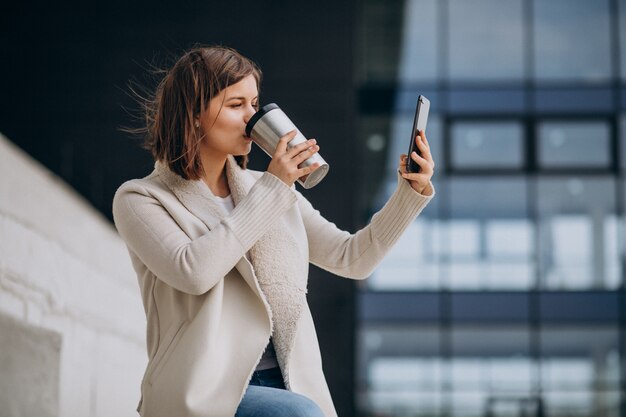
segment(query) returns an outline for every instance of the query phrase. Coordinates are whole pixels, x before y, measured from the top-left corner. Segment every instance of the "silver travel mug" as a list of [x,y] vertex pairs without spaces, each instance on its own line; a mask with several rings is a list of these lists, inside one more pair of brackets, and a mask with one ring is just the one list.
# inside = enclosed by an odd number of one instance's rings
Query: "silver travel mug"
[[[246,129],[246,135],[252,138],[255,143],[267,154],[272,157],[275,151],[280,138],[289,132],[297,128],[282,110],[275,103],[271,103],[264,106],[256,113],[251,118],[247,124]],[[305,189],[311,188],[318,184],[328,173],[329,166],[319,153],[315,153],[297,167],[301,168],[309,166],[317,162],[321,165],[314,171],[308,175],[297,180]],[[306,137],[298,130],[296,135],[288,144],[288,149],[299,144],[307,141]]]

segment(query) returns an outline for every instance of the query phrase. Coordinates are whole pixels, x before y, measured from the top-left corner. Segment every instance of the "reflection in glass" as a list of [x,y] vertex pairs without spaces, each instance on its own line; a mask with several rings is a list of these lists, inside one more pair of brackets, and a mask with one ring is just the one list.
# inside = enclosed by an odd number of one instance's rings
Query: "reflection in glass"
[[380,413],[401,412],[411,415],[418,411],[422,415],[431,415],[439,412],[442,394],[440,389],[442,376],[440,361],[431,359],[389,357],[375,359],[369,364],[368,379],[370,391],[368,397],[370,408]]
[[440,73],[437,68],[438,35],[437,0],[406,0],[404,4],[404,18],[402,30],[401,50],[399,60],[399,69],[398,79],[402,82],[435,81]]
[[567,326],[546,325],[541,329],[540,344],[542,358],[542,378],[546,389],[562,390],[569,389],[589,389],[594,388],[603,389],[619,383],[619,335],[617,326],[602,325],[594,326]]
[[[620,384],[619,334],[617,326],[543,326],[537,339],[532,336],[533,330],[524,326],[456,326],[451,329],[451,357],[442,357],[440,349],[440,331],[435,328],[379,325],[365,327],[361,334],[360,352],[358,405],[362,416],[425,416],[442,415],[465,416],[485,416],[489,409],[498,416],[520,416],[526,410],[536,410],[540,396],[547,416],[619,416]],[[530,357],[531,343],[539,342],[540,361]]]
[[621,59],[620,64],[621,79],[626,81],[626,2],[621,0],[617,2],[618,4],[618,12],[619,41],[620,49],[619,54]]
[[449,188],[450,202],[450,218],[461,220],[475,220],[484,221],[498,219],[529,219],[527,191],[527,178],[522,176],[492,177],[480,176],[482,177],[455,177],[450,180]]
[[480,0],[476,1],[452,0],[449,3],[449,75],[451,80],[521,80],[524,76],[524,45],[523,4],[522,0]]
[[[536,364],[529,358],[530,332],[526,327],[512,327],[465,326],[452,328],[452,348],[453,356],[450,362],[450,384],[452,392],[452,410],[454,416],[484,416],[490,401],[512,398],[528,398],[537,383],[535,370]],[[507,409],[515,415],[520,412],[518,403],[499,402],[498,410],[505,413]]]
[[418,219],[410,225],[393,248],[382,261],[367,282],[370,289],[385,290],[403,289],[408,290],[434,290],[439,288],[440,264],[433,255],[432,243],[440,241],[440,228],[437,223]]
[[592,244],[590,219],[584,216],[566,216],[560,215],[553,218],[550,223],[550,230],[552,246],[552,267],[546,271],[545,282],[546,286],[552,288],[584,288],[589,286],[592,279],[591,262],[591,252]]
[[452,219],[442,223],[440,253],[443,260],[442,271],[442,279],[448,288],[460,290],[494,289],[507,290],[524,290],[532,287],[534,280],[534,227],[528,216],[527,195],[527,183],[523,177],[501,179],[485,178],[464,178],[454,179],[450,184],[450,207]]
[[444,376],[442,361],[438,356],[440,335],[439,329],[415,326],[365,326],[360,332],[358,378],[359,391],[358,406],[363,416],[385,415],[402,416],[431,416],[440,414],[443,394],[442,383]]
[[533,0],[534,73],[537,80],[546,81],[580,80],[589,82],[608,81],[612,75],[611,70],[611,36],[610,5],[609,0]]
[[539,180],[538,188],[539,194],[540,272],[543,282],[542,287],[552,289],[615,289],[621,281],[621,268],[617,254],[618,250],[617,220],[615,210],[615,180],[611,177],[590,179],[566,179],[544,178]]
[[531,222],[527,219],[498,219],[479,222],[475,220],[456,220],[442,221],[417,219],[407,230],[379,266],[367,282],[369,288],[379,290],[433,290],[441,288],[441,278],[446,277],[449,288],[468,290],[482,289],[523,290],[530,288],[534,281],[533,241],[534,231]]
[[451,134],[451,145],[452,167],[457,168],[521,168],[523,164],[523,129],[520,122],[457,122],[452,125]]
[[542,359],[541,364],[542,387],[547,415],[552,416],[570,415],[575,416],[619,416],[619,372],[620,366],[619,353],[619,336],[617,327],[607,326],[588,327],[580,326],[563,327],[547,326],[542,329],[540,339]]
[[[530,315],[540,322],[502,324],[504,307],[494,307],[492,323],[489,310],[472,324],[457,315],[454,293],[446,304],[447,291],[559,291],[619,290],[622,281],[623,221],[618,196],[626,196],[626,182],[610,171],[613,160],[612,125],[613,107],[603,107],[607,96],[621,97],[618,84],[604,84],[599,88],[589,88],[589,83],[604,83],[619,75],[626,81],[626,0],[475,0],[412,0],[402,1],[366,0],[361,8],[361,87],[396,95],[388,114],[368,114],[362,145],[368,159],[361,160],[364,183],[360,207],[380,208],[395,189],[398,154],[405,153],[413,116],[406,106],[424,87],[438,91],[438,114],[431,113],[428,135],[437,165],[437,198],[408,229],[364,286],[373,291],[443,291],[436,295],[439,322],[427,324],[368,321],[360,323],[358,350],[358,416],[485,416],[490,409],[497,416],[536,415],[522,411],[543,401],[545,416],[620,416],[621,323],[557,324],[534,301],[535,292],[528,294]],[[581,108],[567,105],[570,96],[593,102],[606,116],[585,120],[566,113]],[[620,168],[626,168],[626,116],[620,116]],[[507,90],[517,94],[514,106],[501,105]],[[498,175],[490,169],[519,170],[519,175]],[[613,6],[619,6],[619,28],[613,27]],[[503,115],[493,119],[468,119],[473,115],[497,114]],[[449,146],[449,160],[444,160],[443,138]],[[612,47],[619,53],[618,64],[613,68]],[[527,76],[534,77],[530,84],[518,84]],[[535,165],[526,166],[526,159],[535,156]],[[540,176],[523,170],[538,167]],[[568,169],[581,176],[564,176]],[[564,83],[557,88],[546,83]]]
[[[620,159],[621,167],[622,169],[626,168],[626,114],[622,114],[619,120],[619,139]],[[626,9],[626,6],[623,7]]]
[[585,122],[543,122],[538,125],[538,155],[539,165],[544,168],[573,167],[591,167],[608,168],[610,164],[610,129],[607,123],[603,121]]
[[[434,199],[415,222],[404,232],[400,239],[391,249],[366,283],[369,288],[381,290],[413,289],[436,290],[440,285],[440,271],[441,265],[437,256],[436,247],[441,244],[441,227],[434,219],[437,208],[440,203],[439,199]],[[385,177],[373,203],[370,212],[374,212],[384,204],[396,189],[398,180],[397,175],[399,156],[407,153],[412,125],[414,115],[400,114],[391,119],[386,165],[384,169]],[[428,124],[427,135],[433,157],[438,170],[443,169],[440,119],[434,114],[430,114]],[[438,186],[434,177],[434,185],[437,190]],[[367,172],[363,175],[367,177],[371,174]]]
[[[527,220],[496,220],[484,222],[450,220],[442,230],[442,234],[447,237],[448,249],[445,253],[445,257],[448,261],[443,265],[443,270],[450,288],[464,290],[483,289],[520,290],[529,289],[533,281],[533,272],[532,252],[530,248],[530,238],[533,232],[531,223]],[[487,246],[484,251],[483,245]]]

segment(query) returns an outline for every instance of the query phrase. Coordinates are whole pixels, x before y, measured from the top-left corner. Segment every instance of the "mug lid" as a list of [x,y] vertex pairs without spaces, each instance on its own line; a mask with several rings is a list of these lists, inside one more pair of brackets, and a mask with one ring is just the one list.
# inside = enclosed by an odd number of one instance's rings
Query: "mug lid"
[[269,103],[256,112],[250,119],[246,126],[245,132],[246,136],[250,137],[252,129],[258,120],[271,110],[277,109],[280,107],[274,103]]

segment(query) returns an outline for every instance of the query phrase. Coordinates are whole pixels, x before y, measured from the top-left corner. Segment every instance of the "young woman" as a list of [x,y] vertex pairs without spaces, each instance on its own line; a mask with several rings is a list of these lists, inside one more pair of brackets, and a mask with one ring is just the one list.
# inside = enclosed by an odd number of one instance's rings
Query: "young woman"
[[232,49],[221,47],[196,48],[184,54],[166,74],[147,108],[146,144],[155,158],[155,170],[147,177],[126,182],[118,190],[112,203],[115,224],[126,244],[138,278],[147,319],[148,364],[141,388],[142,398],[137,409],[143,417],[228,416],[337,416],[324,376],[314,325],[306,300],[309,262],[340,276],[364,280],[435,194],[430,179],[435,168],[425,135],[415,139],[423,157],[412,155],[423,170],[418,174],[406,174],[406,154],[400,157],[397,190],[367,226],[353,235],[341,230],[321,216],[294,187],[294,182],[318,167],[298,169],[298,165],[320,149],[314,140],[289,148],[288,143],[295,135],[294,131],[281,138],[266,172],[245,169],[252,142],[245,134],[245,125],[258,108],[261,73],[253,63]]

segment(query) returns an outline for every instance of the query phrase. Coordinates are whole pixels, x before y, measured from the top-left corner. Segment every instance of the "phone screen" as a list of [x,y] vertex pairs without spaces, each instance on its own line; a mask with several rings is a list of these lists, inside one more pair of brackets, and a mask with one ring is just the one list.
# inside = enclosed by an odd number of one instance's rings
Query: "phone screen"
[[418,97],[411,135],[407,163],[407,171],[413,173],[418,173],[421,168],[411,157],[411,154],[414,150],[419,156],[421,154],[415,142],[415,137],[417,136],[418,132],[425,131],[430,107],[430,101],[425,96],[421,95]]

